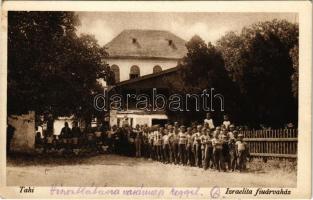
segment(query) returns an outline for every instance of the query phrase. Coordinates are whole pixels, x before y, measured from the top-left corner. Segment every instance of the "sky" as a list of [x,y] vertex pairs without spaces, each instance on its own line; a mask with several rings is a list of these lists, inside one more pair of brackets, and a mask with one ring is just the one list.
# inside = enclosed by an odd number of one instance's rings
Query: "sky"
[[163,12],[77,12],[80,19],[81,23],[77,30],[78,35],[79,34],[85,33],[94,35],[100,45],[105,45],[125,29],[141,29],[164,30],[170,31],[183,39],[187,41],[196,34],[198,35],[207,42],[215,43],[218,39],[230,31],[240,32],[243,27],[262,21],[266,21],[274,19],[285,19],[293,23],[298,23],[298,15],[294,13],[177,13],[173,12],[169,13]]

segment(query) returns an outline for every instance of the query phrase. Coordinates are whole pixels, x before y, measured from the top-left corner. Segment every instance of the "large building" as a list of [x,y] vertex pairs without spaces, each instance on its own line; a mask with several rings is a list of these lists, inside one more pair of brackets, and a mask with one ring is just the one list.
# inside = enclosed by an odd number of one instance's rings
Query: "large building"
[[[107,61],[115,74],[116,84],[111,93],[118,93],[124,95],[128,93],[143,94],[141,93],[151,94],[152,88],[156,88],[160,91],[166,92],[168,89],[165,79],[175,76],[177,71],[177,62],[186,55],[187,51],[184,40],[173,34],[167,31],[153,30],[124,30],[110,42],[106,46],[109,57]],[[146,124],[150,126],[157,123],[160,124],[167,122],[167,117],[164,111],[150,112],[138,109],[132,104],[128,109],[116,110],[111,110],[110,115],[110,124],[120,126],[125,117],[127,117],[131,126],[135,126],[137,124]]]
[[185,41],[177,36],[167,31],[155,30],[123,30],[121,33],[105,46],[109,55],[107,61],[113,71],[114,70],[116,82],[119,82],[158,72],[172,68],[177,66],[177,61],[183,57],[186,54],[187,50],[185,46]]

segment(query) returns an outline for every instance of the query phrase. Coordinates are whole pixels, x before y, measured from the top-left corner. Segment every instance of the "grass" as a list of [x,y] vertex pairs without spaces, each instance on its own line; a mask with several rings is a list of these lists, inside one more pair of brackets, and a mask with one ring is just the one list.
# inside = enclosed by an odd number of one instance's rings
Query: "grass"
[[263,159],[254,159],[250,162],[248,162],[248,166],[249,170],[254,171],[267,171],[278,170],[282,172],[291,173],[296,173],[297,171],[297,160],[279,159],[271,159],[266,161],[268,162],[264,162]]

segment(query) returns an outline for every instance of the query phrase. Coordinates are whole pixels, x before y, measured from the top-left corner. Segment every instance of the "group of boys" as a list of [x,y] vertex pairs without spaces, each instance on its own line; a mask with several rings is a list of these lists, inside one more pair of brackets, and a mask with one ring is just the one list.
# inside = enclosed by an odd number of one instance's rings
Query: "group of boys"
[[203,167],[204,169],[215,168],[219,171],[223,170],[224,171],[229,170],[233,171],[237,169],[241,170],[245,169],[247,157],[249,153],[247,144],[243,140],[243,135],[238,133],[233,124],[228,120],[228,116],[224,116],[224,121],[222,125],[215,127],[211,115],[207,113],[207,117],[202,125],[193,124],[191,127],[181,126],[176,121],[173,125],[167,124],[162,127],[155,125],[151,127],[145,126],[137,126],[133,131],[135,134],[134,138],[135,154],[136,157],[144,157],[166,163],[180,164],[190,166]]
[[235,126],[230,121],[227,115],[224,116],[224,120],[221,126],[215,127],[209,112],[202,124],[192,124],[189,128],[176,122],[172,125],[167,123],[162,127],[158,125],[154,125],[151,127],[144,125],[133,128],[127,123],[123,123],[122,127],[113,126],[110,130],[102,126],[95,130],[87,129],[84,134],[78,126],[76,121],[71,129],[66,121],[62,129],[60,135],[48,135],[42,138],[41,134],[37,132],[35,139],[35,146],[37,151],[41,153],[55,153],[65,155],[76,155],[93,152],[100,153],[114,153],[127,156],[140,157],[151,159],[165,163],[181,164],[190,166],[203,167],[204,169],[215,168],[220,171],[224,171],[229,170],[233,171],[237,169],[241,170],[245,169],[247,157],[249,153],[247,144],[243,140],[243,135],[238,133]]

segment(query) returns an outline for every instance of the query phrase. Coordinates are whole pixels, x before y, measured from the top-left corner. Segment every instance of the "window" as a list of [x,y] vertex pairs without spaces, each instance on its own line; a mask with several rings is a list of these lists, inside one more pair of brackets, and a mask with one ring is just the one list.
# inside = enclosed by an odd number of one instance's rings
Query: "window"
[[162,71],[162,69],[159,65],[155,65],[157,66],[154,66],[153,71],[153,73],[157,73]]
[[132,79],[136,78],[140,76],[140,70],[138,66],[137,65],[133,65],[132,67],[131,65],[130,71],[129,78]]
[[117,65],[113,65],[112,64],[111,69],[114,73],[115,78],[115,82],[119,82],[120,80],[120,70],[118,66]]

